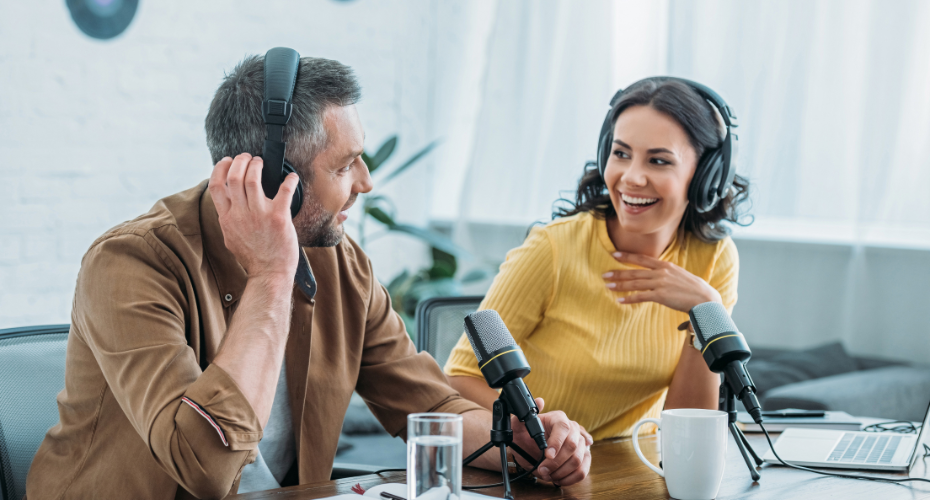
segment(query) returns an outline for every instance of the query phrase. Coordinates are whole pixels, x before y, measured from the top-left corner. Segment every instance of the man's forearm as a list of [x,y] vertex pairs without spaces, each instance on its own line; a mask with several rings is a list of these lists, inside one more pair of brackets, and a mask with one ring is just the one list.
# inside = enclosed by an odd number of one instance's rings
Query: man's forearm
[[288,334],[292,304],[293,280],[290,276],[250,276],[236,311],[228,328],[219,352],[213,362],[225,371],[238,385],[264,428],[269,419],[275,391],[279,376]]
[[450,385],[465,398],[475,402],[491,411],[494,401],[498,400],[499,394],[496,390],[489,387],[487,383],[484,379],[467,376],[454,376],[448,377]]
[[[462,414],[463,420],[463,459],[470,455],[490,440],[490,432],[492,420],[492,415],[490,411],[484,410],[475,410]],[[499,471],[501,466],[499,448],[493,447],[470,464],[470,466]]]

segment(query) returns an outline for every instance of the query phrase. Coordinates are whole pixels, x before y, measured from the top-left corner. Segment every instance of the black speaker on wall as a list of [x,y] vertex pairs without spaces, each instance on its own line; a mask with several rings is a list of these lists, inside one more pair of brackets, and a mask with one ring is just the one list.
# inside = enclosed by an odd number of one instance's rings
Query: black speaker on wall
[[66,0],[66,4],[75,23],[83,33],[92,38],[103,40],[114,38],[124,32],[131,22],[136,12],[138,5],[138,0]]

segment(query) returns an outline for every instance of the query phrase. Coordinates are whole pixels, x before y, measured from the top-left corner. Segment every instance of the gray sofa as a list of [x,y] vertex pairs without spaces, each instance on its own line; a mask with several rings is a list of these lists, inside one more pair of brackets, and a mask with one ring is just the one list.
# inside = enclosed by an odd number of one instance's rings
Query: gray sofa
[[901,420],[918,421],[922,420],[930,403],[930,366],[873,358],[850,356],[840,343],[832,343],[805,350],[792,350],[753,348],[753,356],[747,366],[759,392],[763,408],[769,410],[792,408],[845,411],[853,415]]

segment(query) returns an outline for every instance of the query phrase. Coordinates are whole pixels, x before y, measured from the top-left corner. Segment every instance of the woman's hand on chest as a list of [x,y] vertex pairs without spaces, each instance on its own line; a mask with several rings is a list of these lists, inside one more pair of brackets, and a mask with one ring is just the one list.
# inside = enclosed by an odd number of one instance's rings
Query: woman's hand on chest
[[681,312],[687,312],[696,305],[710,301],[722,302],[720,294],[703,279],[672,263],[638,254],[616,252],[611,255],[619,262],[640,266],[642,269],[615,270],[604,273],[603,278],[608,289],[620,292],[637,292],[630,295],[616,298],[620,304],[635,304],[645,302],[655,302]]

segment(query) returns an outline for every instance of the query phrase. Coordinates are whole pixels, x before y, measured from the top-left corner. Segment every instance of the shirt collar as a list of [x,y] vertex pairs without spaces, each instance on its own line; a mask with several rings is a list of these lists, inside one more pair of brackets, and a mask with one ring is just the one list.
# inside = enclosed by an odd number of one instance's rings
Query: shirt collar
[[209,190],[205,189],[201,201],[201,223],[205,256],[213,271],[224,307],[228,307],[240,299],[245,288],[248,277],[247,273],[234,256],[226,247],[224,237],[218,219],[218,213]]

